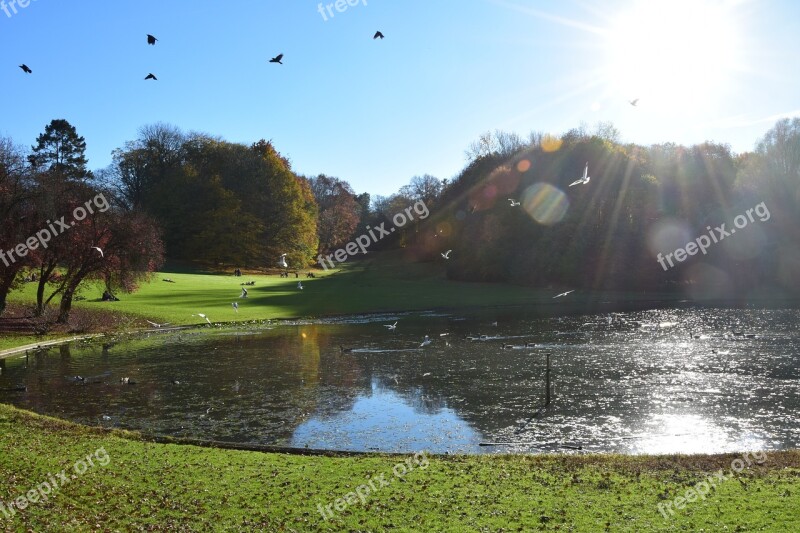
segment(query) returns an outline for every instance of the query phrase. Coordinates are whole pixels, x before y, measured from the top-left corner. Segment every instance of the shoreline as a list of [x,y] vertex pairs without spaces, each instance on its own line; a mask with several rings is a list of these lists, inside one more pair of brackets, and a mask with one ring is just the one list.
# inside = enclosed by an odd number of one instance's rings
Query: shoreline
[[[384,310],[374,310],[357,313],[335,313],[312,316],[282,317],[259,319],[260,323],[272,322],[283,323],[293,321],[318,321],[363,316],[372,316],[376,317],[387,315],[437,313],[455,314],[459,312],[467,314],[484,314],[492,311],[525,310],[544,316],[560,316],[599,313],[625,313],[673,307],[678,308],[727,308],[740,309],[757,308],[780,309],[800,309],[800,300],[789,298],[781,299],[769,298],[743,302],[739,299],[718,299],[700,300],[659,298],[655,299],[613,299],[613,295],[599,295],[587,300],[550,302],[546,300],[525,303],[499,304],[483,306],[466,305],[462,306],[439,306],[422,309]],[[56,346],[76,341],[91,340],[101,337],[131,336],[152,333],[162,333],[201,328],[207,324],[199,322],[194,324],[179,325],[166,328],[153,328],[98,332],[27,344],[0,350],[0,361],[24,352]],[[235,328],[246,324],[251,321],[227,321],[212,323],[219,328]],[[0,335],[11,339],[14,335]]]

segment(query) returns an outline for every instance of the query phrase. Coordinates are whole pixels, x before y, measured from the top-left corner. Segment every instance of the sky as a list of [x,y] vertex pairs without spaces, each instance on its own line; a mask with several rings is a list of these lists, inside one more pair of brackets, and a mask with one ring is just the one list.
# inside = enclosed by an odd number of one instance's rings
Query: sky
[[[485,131],[504,130],[526,136],[533,131],[558,135],[583,124],[591,131],[599,122],[611,122],[621,133],[621,141],[647,145],[666,141],[687,145],[707,141],[729,144],[735,153],[750,151],[779,118],[800,116],[800,70],[796,69],[800,48],[800,1],[777,0],[348,0],[318,2],[310,0],[79,0],[21,0],[21,4],[0,0],[0,134],[29,147],[52,119],[66,118],[86,140],[90,169],[109,166],[113,150],[136,138],[141,126],[161,122],[247,144],[266,138],[291,161],[295,172],[310,176],[322,173],[349,181],[357,193],[390,195],[419,174],[452,180],[466,165],[465,149]],[[283,65],[268,63],[278,53],[284,53]],[[147,46],[147,33],[160,39],[155,46]],[[24,62],[34,73],[26,75],[18,66]],[[159,81],[143,81],[151,71]],[[372,39],[379,29],[386,39]]]

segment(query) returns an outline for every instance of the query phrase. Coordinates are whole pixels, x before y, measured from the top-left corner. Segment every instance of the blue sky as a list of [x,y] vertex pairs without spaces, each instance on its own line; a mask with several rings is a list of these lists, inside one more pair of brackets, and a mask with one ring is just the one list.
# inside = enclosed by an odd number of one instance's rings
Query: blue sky
[[[626,142],[645,144],[669,141],[688,144],[709,140],[730,144],[735,152],[748,151],[779,117],[800,115],[798,59],[800,3],[789,0],[549,0],[363,0],[325,20],[318,10],[319,2],[308,0],[242,0],[235,2],[200,0],[31,0],[28,6],[0,12],[0,135],[11,136],[18,144],[30,145],[52,119],[67,118],[87,140],[90,165],[94,170],[110,164],[112,150],[135,138],[140,126],[158,121],[240,142],[272,139],[278,150],[291,159],[296,172],[311,175],[326,173],[349,181],[357,192],[390,195],[416,175],[427,173],[452,179],[465,165],[464,149],[484,131],[500,129],[526,135],[532,130],[557,134],[584,123],[613,122]],[[268,64],[268,59],[284,52],[284,65]],[[146,45],[147,32],[161,39],[155,47]],[[17,67],[24,62],[34,71],[28,76]],[[157,82],[142,81],[150,71],[160,78]],[[383,41],[371,39],[377,29],[387,36]],[[639,97],[636,108],[627,102]]]

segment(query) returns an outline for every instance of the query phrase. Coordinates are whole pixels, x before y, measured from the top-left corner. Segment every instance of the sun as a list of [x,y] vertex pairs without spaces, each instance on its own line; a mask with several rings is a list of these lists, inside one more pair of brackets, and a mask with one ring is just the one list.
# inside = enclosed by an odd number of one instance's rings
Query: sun
[[646,104],[651,103],[668,112],[706,106],[723,87],[736,65],[737,35],[735,20],[731,11],[736,4],[730,0],[676,0],[666,1],[638,0],[611,22],[606,41],[608,60],[607,75],[613,91],[630,100],[637,99]]

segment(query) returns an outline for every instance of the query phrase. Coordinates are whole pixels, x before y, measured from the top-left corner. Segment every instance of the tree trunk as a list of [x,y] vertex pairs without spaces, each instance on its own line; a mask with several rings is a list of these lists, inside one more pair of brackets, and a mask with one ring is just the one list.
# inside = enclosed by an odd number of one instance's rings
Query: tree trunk
[[43,315],[45,306],[44,298],[44,294],[46,287],[46,285],[54,269],[54,266],[42,266],[39,271],[39,277],[37,289],[37,298],[36,303],[35,316],[39,317]]
[[0,278],[0,315],[2,315],[6,308],[7,304],[7,296],[18,274],[22,267],[14,265],[14,266],[6,269],[2,278]]
[[15,276],[6,276],[0,283],[0,317],[4,313],[7,303],[7,296]]
[[57,321],[60,324],[66,324],[68,320],[71,309],[75,287],[70,286],[64,290],[60,303],[59,314]]

